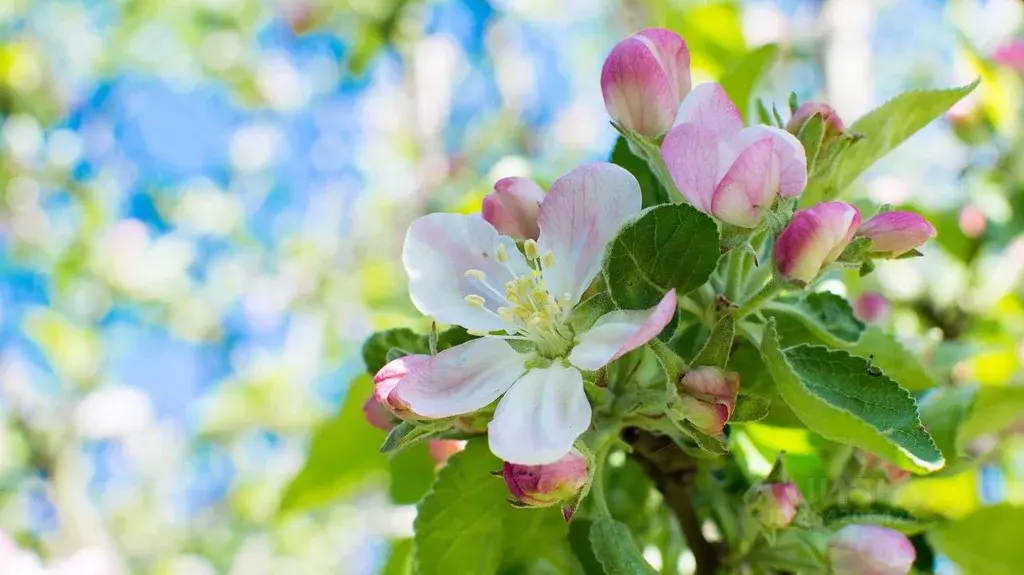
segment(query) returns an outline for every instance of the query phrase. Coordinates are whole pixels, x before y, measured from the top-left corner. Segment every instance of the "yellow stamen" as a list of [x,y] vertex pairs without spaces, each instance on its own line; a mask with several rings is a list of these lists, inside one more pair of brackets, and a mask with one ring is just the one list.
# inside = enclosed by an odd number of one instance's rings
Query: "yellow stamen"
[[552,251],[548,250],[544,254],[542,262],[545,268],[549,268],[553,267],[555,263],[555,259],[554,255]]
[[486,301],[483,297],[479,295],[472,294],[470,295],[466,295],[464,299],[468,304],[479,308],[483,308]]
[[504,244],[499,244],[496,251],[496,258],[499,263],[506,263],[508,260],[507,252]]
[[482,281],[484,281],[486,277],[485,273],[483,271],[475,269],[469,269],[464,272],[465,277],[473,278]]
[[524,242],[524,251],[527,258],[532,261],[538,259],[539,255],[539,250],[536,241],[532,239],[529,239]]

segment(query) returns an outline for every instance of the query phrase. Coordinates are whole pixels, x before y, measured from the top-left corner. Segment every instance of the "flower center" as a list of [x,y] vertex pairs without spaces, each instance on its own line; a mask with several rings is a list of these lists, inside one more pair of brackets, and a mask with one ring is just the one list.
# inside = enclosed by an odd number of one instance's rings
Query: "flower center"
[[[567,293],[557,298],[549,292],[543,279],[543,270],[555,266],[554,254],[550,251],[540,256],[537,244],[534,240],[527,240],[524,245],[524,251],[531,268],[528,273],[514,276],[500,291],[486,282],[487,278],[483,271],[473,269],[465,271],[465,275],[479,281],[491,291],[504,297],[508,304],[491,311],[505,322],[508,332],[535,343],[541,355],[549,357],[559,357],[569,352],[574,335],[566,320],[571,310],[571,296]],[[472,294],[465,297],[466,303],[490,311],[486,306],[487,299],[480,295]],[[503,245],[499,245],[495,252],[498,263],[507,264],[508,257]]]

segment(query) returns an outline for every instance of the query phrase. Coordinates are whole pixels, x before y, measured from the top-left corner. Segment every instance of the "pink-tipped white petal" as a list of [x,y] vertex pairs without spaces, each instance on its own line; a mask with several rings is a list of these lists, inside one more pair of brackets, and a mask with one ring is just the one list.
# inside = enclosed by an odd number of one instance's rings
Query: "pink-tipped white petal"
[[624,169],[610,163],[593,163],[580,166],[558,179],[552,186],[540,208],[539,223],[541,232],[538,243],[541,254],[551,251],[554,259],[554,265],[545,265],[543,275],[548,291],[558,299],[568,294],[573,305],[578,302],[581,296],[599,271],[605,247],[614,237],[625,222],[641,210],[641,193],[637,179]]
[[720,155],[719,148],[719,139],[715,134],[692,123],[686,123],[675,126],[664,138],[661,148],[661,153],[667,169],[678,189],[691,205],[705,213],[711,213],[711,204],[719,176]]
[[680,35],[672,31],[660,28],[649,28],[636,33],[633,37],[647,43],[652,52],[658,59],[675,89],[674,95],[676,99],[672,111],[673,118],[680,102],[690,92],[691,86],[690,63],[690,54],[686,43]]
[[488,429],[490,449],[496,456],[511,463],[527,465],[540,465],[556,462],[571,451],[574,442],[590,425],[592,413],[591,407],[584,391],[582,376],[577,369],[564,367],[556,363],[547,368],[531,370],[512,386],[499,403]]
[[789,198],[800,196],[806,186],[807,180],[807,165],[806,152],[798,139],[787,131],[777,128],[757,125],[746,128],[742,132],[751,134],[747,136],[753,140],[768,136],[772,138],[774,145],[774,150],[779,163],[779,183],[778,192],[781,196]]
[[744,228],[755,228],[760,220],[762,211],[769,209],[774,201],[779,185],[779,163],[775,151],[774,140],[770,137],[767,136],[750,144],[744,148],[728,170],[716,189],[712,200],[711,213],[724,222]]
[[675,121],[676,126],[686,123],[692,123],[711,133],[714,137],[726,137],[743,129],[743,122],[740,113],[722,86],[716,83],[705,83],[697,86],[686,96],[678,110]]
[[[403,263],[409,278],[409,289],[412,302],[422,314],[434,316],[439,322],[463,326],[469,330],[488,331],[504,329],[507,325],[492,312],[500,307],[509,305],[503,294],[504,285],[516,276],[530,273],[530,268],[512,239],[499,235],[495,229],[478,215],[435,213],[419,218],[409,226],[403,250]],[[472,305],[465,300],[467,295],[479,295],[485,299],[483,308]],[[498,261],[499,246],[503,246],[507,259],[506,264]],[[475,274],[465,275],[470,270],[484,272],[483,281]]]
[[675,95],[676,89],[662,67],[658,58],[646,43],[632,36],[615,47],[603,66],[601,78],[602,91],[608,113],[623,128],[651,137],[658,136],[671,127],[678,100]]
[[920,247],[936,235],[936,230],[922,215],[912,212],[899,211],[883,213],[875,216],[860,226],[856,235],[872,239],[872,252],[898,256],[910,250]]
[[500,234],[519,239],[537,239],[539,230],[537,222],[539,207],[544,198],[544,190],[530,179],[523,177],[509,177],[498,180],[494,185],[494,191],[486,196],[482,203],[482,215]]
[[657,305],[647,310],[616,310],[608,313],[598,319],[592,327],[577,338],[577,342],[569,357],[569,361],[577,367],[584,370],[593,371],[643,345],[658,335],[671,320],[676,310],[676,295],[674,289],[669,291]]
[[390,397],[399,401],[415,414],[429,418],[447,417],[473,412],[490,404],[509,388],[525,371],[524,363],[527,357],[513,350],[506,341],[494,338],[479,338],[443,351],[410,369],[391,393]]

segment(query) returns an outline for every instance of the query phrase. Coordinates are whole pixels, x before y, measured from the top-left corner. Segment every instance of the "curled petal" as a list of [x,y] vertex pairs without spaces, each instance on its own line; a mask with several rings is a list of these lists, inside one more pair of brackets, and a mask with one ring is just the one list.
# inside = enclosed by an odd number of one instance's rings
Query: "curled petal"
[[573,500],[589,480],[588,459],[576,449],[571,449],[569,453],[553,463],[542,465],[524,465],[505,462],[502,471],[502,475],[511,494],[521,504],[533,507],[547,507],[560,502]]
[[[478,215],[435,213],[417,219],[409,226],[403,250],[403,263],[409,277],[409,291],[413,303],[422,314],[434,316],[440,322],[462,326],[470,330],[489,331],[504,329],[506,325],[494,312],[497,308],[509,305],[503,291],[505,284],[517,276],[529,274],[530,268],[512,239],[498,234],[495,228]],[[485,300],[482,307],[468,304],[465,297],[470,295],[479,295]],[[507,259],[505,263],[499,262],[498,251],[503,250]],[[471,270],[482,272],[482,278],[476,274],[466,275]]]
[[612,240],[624,223],[641,210],[641,193],[637,179],[624,169],[610,163],[593,163],[578,167],[560,178],[554,183],[541,206],[539,215],[540,237],[538,242],[541,253],[552,251],[553,265],[544,264],[543,275],[548,290],[558,299],[568,293],[574,306],[598,272],[606,245]]
[[773,256],[780,274],[787,279],[809,282],[825,267],[835,261],[849,243],[860,224],[860,213],[854,206],[841,202],[826,202],[796,212],[790,222],[776,240]]
[[679,107],[675,121],[676,126],[686,123],[694,124],[709,132],[715,137],[727,137],[743,129],[743,121],[740,113],[722,86],[716,83],[705,83],[699,85],[690,92]]
[[544,191],[531,179],[523,177],[507,177],[497,181],[494,186],[494,191],[485,197],[482,204],[482,215],[500,234],[518,239],[537,239],[539,230],[537,222],[539,207],[544,198]]
[[779,186],[779,163],[775,152],[772,138],[765,137],[746,146],[733,163],[716,189],[713,197],[711,213],[724,222],[744,228],[755,228],[760,220],[762,210],[770,209]]
[[430,418],[440,418],[469,413],[487,406],[508,389],[525,371],[524,365],[526,357],[513,350],[505,340],[487,337],[473,340],[441,352],[411,369],[389,395],[390,401],[400,403],[419,416]]
[[921,246],[936,235],[935,228],[922,216],[913,212],[899,211],[879,214],[864,223],[857,232],[858,236],[866,237],[872,240],[872,253],[887,254],[894,257]]
[[676,186],[689,203],[702,212],[710,214],[712,201],[719,176],[719,140],[713,132],[691,123],[683,123],[675,127],[666,135],[661,147],[661,153],[667,169]]
[[829,555],[832,572],[836,575],[905,575],[910,572],[916,557],[916,551],[913,545],[905,535],[892,529],[874,525],[847,525],[832,535],[829,541]]
[[589,427],[592,414],[591,407],[584,391],[582,376],[578,370],[555,364],[547,368],[531,370],[512,386],[499,403],[488,429],[490,450],[500,458],[511,463],[527,465],[537,465],[553,463],[569,453],[575,440]]
[[676,295],[674,289],[669,291],[657,305],[647,310],[616,310],[608,313],[598,319],[590,329],[578,337],[577,342],[569,357],[571,363],[581,369],[590,371],[595,370],[620,357],[626,353],[643,345],[658,335],[671,320],[676,310]]
[[807,184],[807,165],[806,152],[798,139],[787,131],[767,126],[752,126],[744,129],[742,137],[752,141],[760,139],[766,136],[771,138],[774,144],[773,149],[777,159],[779,167],[778,193],[784,197],[790,198],[800,196]]

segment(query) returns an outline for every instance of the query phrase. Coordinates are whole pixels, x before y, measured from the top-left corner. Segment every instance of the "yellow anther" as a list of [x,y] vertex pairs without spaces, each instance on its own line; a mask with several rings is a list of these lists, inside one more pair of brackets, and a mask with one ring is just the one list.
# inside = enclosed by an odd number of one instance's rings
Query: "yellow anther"
[[504,321],[508,323],[515,323],[515,317],[512,309],[505,307],[499,307],[497,310],[498,316]]
[[474,294],[466,295],[464,299],[469,305],[480,308],[484,307],[486,300],[482,296]]
[[506,263],[508,260],[507,252],[504,244],[499,244],[496,251],[496,258],[499,263]]
[[549,250],[545,252],[543,257],[542,262],[545,268],[549,268],[553,267],[555,263],[555,259],[554,255],[552,251]]
[[529,239],[524,242],[524,251],[527,258],[532,261],[538,259],[539,255],[539,249],[536,241],[532,239]]
[[473,278],[482,281],[484,281],[486,277],[485,273],[483,271],[475,269],[469,269],[464,272],[465,277]]

